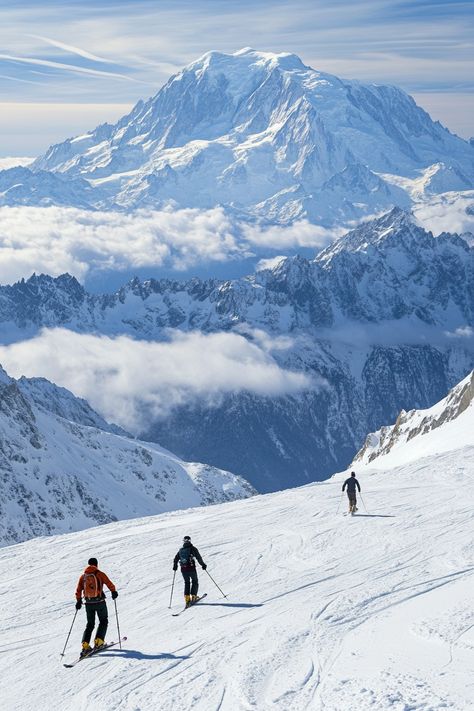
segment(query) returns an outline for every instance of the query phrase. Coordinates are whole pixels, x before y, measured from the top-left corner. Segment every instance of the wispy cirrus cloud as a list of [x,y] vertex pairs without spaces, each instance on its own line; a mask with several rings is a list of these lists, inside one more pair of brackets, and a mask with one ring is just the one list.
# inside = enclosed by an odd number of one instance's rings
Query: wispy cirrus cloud
[[[262,0],[256,3],[244,0],[238,5],[210,0],[192,4],[164,0],[158,4],[145,0],[111,3],[106,0],[75,0],[58,4],[52,0],[27,0],[0,8],[0,33],[4,55],[41,60],[59,65],[73,63],[90,70],[103,71],[103,75],[64,69],[58,66],[42,65],[49,75],[29,86],[11,80],[14,76],[29,81],[32,64],[16,64],[0,58],[1,73],[11,77],[0,82],[10,99],[17,101],[131,103],[156,90],[179,68],[210,49],[232,52],[249,45],[262,50],[296,52],[311,66],[343,77],[397,84],[417,97],[422,106],[436,106],[436,117],[464,136],[474,135],[473,102],[472,64],[474,56],[472,6],[468,3],[414,2],[374,0],[357,4],[348,0],[294,0]],[[107,68],[113,74],[123,75],[137,81],[108,81]],[[437,101],[443,92],[452,94],[452,101]],[[152,90],[145,92],[138,81],[148,84]],[[10,142],[10,150],[24,151]],[[105,112],[101,120],[109,119]],[[65,135],[58,133],[56,141]]]
[[0,53],[0,60],[5,60],[10,62],[31,65],[37,65],[54,69],[58,69],[63,71],[88,75],[96,77],[104,77],[137,82],[142,83],[147,83],[127,75],[115,72],[100,70],[82,66],[43,59],[4,54]]
[[113,60],[98,56],[84,49],[40,35],[31,35],[32,38],[38,39],[69,54],[74,54],[94,62],[116,64]]

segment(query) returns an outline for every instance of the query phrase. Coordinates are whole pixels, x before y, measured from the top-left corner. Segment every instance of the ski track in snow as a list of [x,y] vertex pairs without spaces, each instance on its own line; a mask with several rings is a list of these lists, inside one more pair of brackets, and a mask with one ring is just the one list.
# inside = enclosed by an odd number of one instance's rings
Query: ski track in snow
[[[75,711],[147,711],[151,709],[207,711],[303,711],[383,711],[424,711],[473,709],[474,617],[472,610],[474,559],[472,550],[474,446],[432,457],[379,473],[374,467],[358,470],[368,514],[360,500],[358,515],[343,517],[346,496],[336,516],[343,474],[330,481],[238,502],[113,524],[72,534],[38,539],[0,550],[0,673],[2,680],[2,708],[9,711],[52,708]],[[99,563],[117,585],[121,633],[129,636],[121,651],[118,646],[67,671],[60,656],[73,615],[75,583],[89,555],[98,555]],[[213,576],[229,597],[224,600],[204,571],[200,572],[201,592],[208,592],[207,600],[175,619],[170,614],[182,606],[182,580],[177,574],[173,610],[168,610],[173,558],[183,535],[191,534]],[[78,652],[86,615],[80,610],[64,660],[71,661]],[[117,639],[113,605],[109,597],[109,640]]]

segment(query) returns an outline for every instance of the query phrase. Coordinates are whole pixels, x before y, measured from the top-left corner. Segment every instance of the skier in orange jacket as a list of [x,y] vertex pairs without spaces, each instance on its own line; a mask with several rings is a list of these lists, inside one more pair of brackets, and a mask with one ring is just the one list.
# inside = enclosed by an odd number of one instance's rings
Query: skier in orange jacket
[[86,607],[87,621],[87,625],[84,631],[82,639],[82,647],[81,656],[85,656],[92,651],[90,644],[91,637],[95,626],[95,616],[97,612],[99,622],[94,643],[94,649],[98,650],[105,645],[105,636],[108,625],[108,614],[106,602],[106,597],[103,588],[104,584],[108,587],[114,600],[118,597],[118,593],[114,585],[110,580],[105,573],[98,569],[98,562],[96,558],[90,558],[88,562],[88,566],[80,577],[76,589],[76,610],[80,610],[84,601]]

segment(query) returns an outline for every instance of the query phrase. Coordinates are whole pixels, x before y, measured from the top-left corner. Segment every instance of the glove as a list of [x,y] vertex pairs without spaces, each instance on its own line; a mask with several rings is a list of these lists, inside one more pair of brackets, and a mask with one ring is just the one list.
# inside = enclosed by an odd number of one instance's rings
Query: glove
[[118,593],[115,589],[113,592],[112,590],[111,596],[114,601],[118,596]]
[[204,562],[202,565],[202,569],[205,570],[207,569],[207,566]]
[[77,600],[75,605],[75,609],[78,610],[80,610],[82,606],[82,600]]
[[173,571],[175,571],[176,573],[177,569],[177,565],[173,565]]

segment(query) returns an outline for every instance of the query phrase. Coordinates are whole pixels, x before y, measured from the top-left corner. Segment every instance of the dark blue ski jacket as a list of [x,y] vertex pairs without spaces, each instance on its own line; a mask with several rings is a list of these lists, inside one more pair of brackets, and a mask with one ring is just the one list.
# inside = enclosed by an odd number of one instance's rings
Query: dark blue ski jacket
[[342,489],[342,491],[344,491],[347,485],[347,489],[348,493],[355,493],[356,491],[356,485],[358,490],[360,493],[361,489],[358,480],[354,477],[349,477],[344,483]]
[[[196,570],[195,558],[201,566],[205,565],[199,552],[197,548],[192,545],[190,541],[185,541],[183,545],[182,549],[179,550],[174,559],[173,565],[173,569],[176,570],[179,561],[182,570]],[[190,554],[188,563],[183,564],[180,559],[180,550],[190,548]]]

